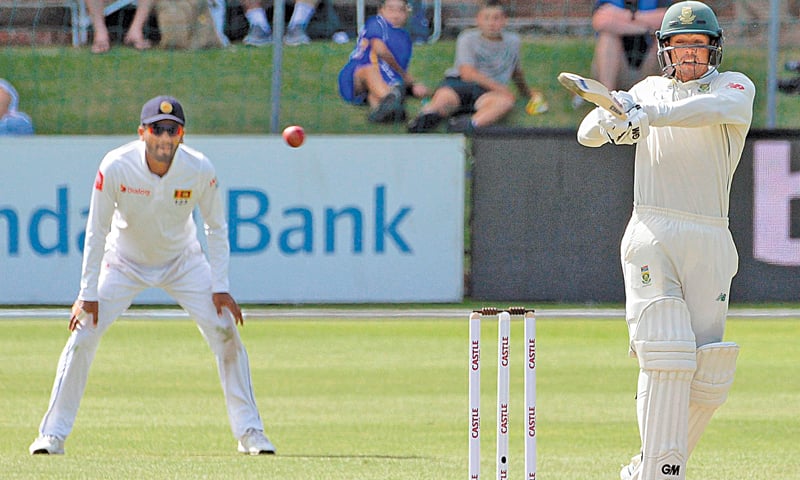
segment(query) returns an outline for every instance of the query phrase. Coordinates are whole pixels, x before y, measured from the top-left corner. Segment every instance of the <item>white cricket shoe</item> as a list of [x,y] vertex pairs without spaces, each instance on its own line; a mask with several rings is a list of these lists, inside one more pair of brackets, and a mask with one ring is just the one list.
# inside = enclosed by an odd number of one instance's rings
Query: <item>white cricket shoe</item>
[[640,467],[642,458],[640,453],[631,458],[631,462],[627,465],[623,466],[620,472],[620,480],[638,480],[640,476]]
[[274,446],[264,434],[263,431],[253,428],[249,428],[239,440],[238,449],[239,453],[244,453],[252,455],[269,454],[275,454],[276,450]]
[[52,435],[41,435],[36,438],[30,446],[29,451],[31,455],[42,454],[53,455],[57,454],[62,455],[65,453],[64,446],[64,440]]

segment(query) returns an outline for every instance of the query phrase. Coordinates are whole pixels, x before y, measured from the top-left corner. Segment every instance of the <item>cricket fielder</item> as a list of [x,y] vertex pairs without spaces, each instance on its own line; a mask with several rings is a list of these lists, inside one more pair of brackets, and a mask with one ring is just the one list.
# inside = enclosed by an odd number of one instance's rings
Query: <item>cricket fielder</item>
[[[236,327],[243,322],[242,311],[228,291],[229,248],[226,222],[214,167],[205,155],[183,144],[185,117],[182,105],[174,97],[162,96],[151,99],[143,106],[137,140],[109,152],[100,164],[92,193],[86,231],[80,290],[73,307],[69,328],[72,333],[60,357],[48,408],[39,427],[39,435],[29,447],[30,454],[64,454],[64,440],[71,432],[101,336],[142,290],[152,287],[164,289],[193,317],[215,356],[233,435],[239,440],[238,451],[252,455],[275,452],[275,448],[263,433],[263,425],[254,398],[247,354]],[[207,257],[201,249],[192,213],[197,206],[204,220],[208,248]]]
[[628,92],[613,92],[628,111],[628,120],[619,120],[599,108],[589,113],[579,127],[578,142],[593,148],[607,143],[635,145],[634,207],[620,246],[626,297],[626,313],[632,354],[638,359],[640,370],[637,392],[637,414],[643,451],[619,472],[622,480],[684,480],[687,460],[715,410],[725,401],[733,379],[738,345],[722,341],[727,313],[731,281],[738,268],[738,254],[728,227],[729,202],[732,177],[738,165],[750,125],[755,91],[752,81],[739,72],[720,72],[723,38],[715,13],[706,5],[693,0],[673,4],[667,11],[657,35],[659,60],[664,76],[644,78]]

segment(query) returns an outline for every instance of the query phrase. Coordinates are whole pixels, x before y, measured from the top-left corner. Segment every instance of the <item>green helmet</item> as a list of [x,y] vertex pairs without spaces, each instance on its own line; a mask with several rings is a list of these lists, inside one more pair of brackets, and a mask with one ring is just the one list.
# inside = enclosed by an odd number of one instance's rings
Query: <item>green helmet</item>
[[710,43],[707,47],[710,51],[709,66],[715,68],[722,62],[723,31],[719,24],[716,15],[710,7],[700,1],[682,1],[674,4],[667,9],[662,22],[661,29],[655,32],[659,47],[658,57],[663,71],[669,76],[674,76],[674,66],[668,54],[671,48],[667,46],[668,38],[678,34],[703,34],[709,36]]

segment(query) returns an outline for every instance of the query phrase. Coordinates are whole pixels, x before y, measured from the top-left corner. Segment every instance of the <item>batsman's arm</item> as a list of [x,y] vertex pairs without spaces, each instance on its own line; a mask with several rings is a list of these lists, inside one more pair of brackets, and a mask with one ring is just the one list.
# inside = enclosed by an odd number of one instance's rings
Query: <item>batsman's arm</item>
[[599,147],[609,142],[608,137],[599,124],[603,111],[598,107],[588,113],[579,126],[577,134],[577,139],[580,144],[589,147]]

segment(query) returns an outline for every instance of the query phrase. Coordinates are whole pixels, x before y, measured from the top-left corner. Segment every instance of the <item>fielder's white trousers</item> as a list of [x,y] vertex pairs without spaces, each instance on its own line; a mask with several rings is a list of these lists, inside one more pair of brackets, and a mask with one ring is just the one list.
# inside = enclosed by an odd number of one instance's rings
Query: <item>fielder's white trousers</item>
[[82,396],[87,382],[89,370],[101,337],[107,329],[131,304],[136,295],[145,289],[153,287],[162,288],[171,296],[192,316],[215,356],[233,435],[238,440],[248,428],[264,429],[256,404],[251,381],[248,357],[231,314],[225,308],[223,316],[218,316],[212,299],[210,266],[199,247],[186,252],[169,264],[159,267],[145,267],[131,263],[112,252],[107,252],[104,258],[98,286],[99,315],[97,327],[93,328],[90,322],[72,333],[60,357],[48,409],[40,425],[40,435],[53,435],[65,440],[72,430]]
[[727,218],[717,218],[695,215],[656,207],[636,206],[627,227],[621,243],[621,260],[625,282],[626,302],[626,315],[630,332],[634,332],[642,309],[656,297],[671,296],[684,299],[690,312],[692,329],[695,335],[697,346],[722,341],[728,309],[731,280],[738,270],[738,254],[729,229]]

